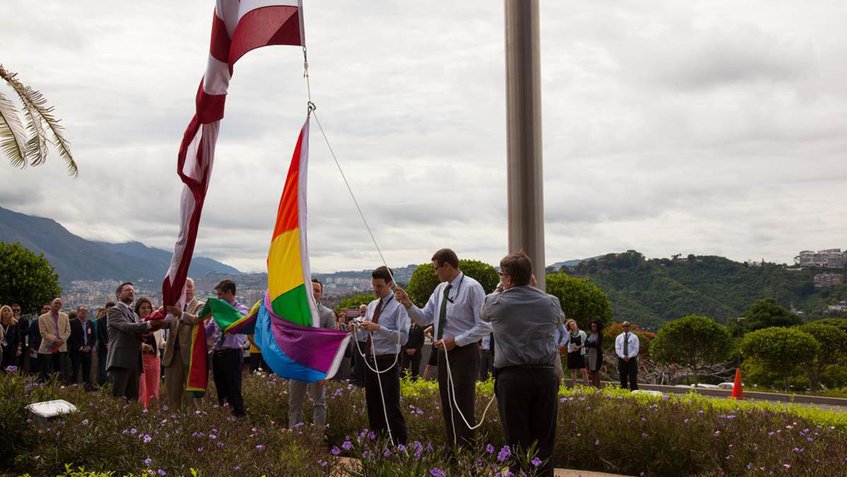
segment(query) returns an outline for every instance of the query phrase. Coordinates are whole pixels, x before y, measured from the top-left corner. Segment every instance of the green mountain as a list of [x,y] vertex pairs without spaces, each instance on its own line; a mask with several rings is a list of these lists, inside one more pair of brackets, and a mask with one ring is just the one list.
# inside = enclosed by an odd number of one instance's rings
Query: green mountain
[[[172,253],[164,250],[148,247],[138,242],[130,242],[118,244],[90,241],[75,235],[52,219],[26,215],[0,207],[0,242],[17,242],[35,253],[43,253],[54,268],[60,279],[60,283],[64,286],[75,280],[161,280],[167,271]],[[215,272],[237,275],[241,273],[237,269],[208,258],[194,257],[189,272],[196,277]]]
[[847,285],[821,289],[815,288],[813,278],[816,274],[826,272],[843,274],[844,270],[800,269],[782,264],[765,263],[750,265],[715,256],[676,256],[671,259],[647,259],[636,250],[619,254],[611,254],[581,262],[574,266],[563,268],[568,274],[589,280],[602,288],[609,296],[615,321],[629,320],[649,329],[657,329],[662,323],[693,313],[704,314],[724,323],[740,316],[755,301],[762,298],[773,298],[784,306],[798,310],[807,319],[822,318],[828,305],[847,298]]

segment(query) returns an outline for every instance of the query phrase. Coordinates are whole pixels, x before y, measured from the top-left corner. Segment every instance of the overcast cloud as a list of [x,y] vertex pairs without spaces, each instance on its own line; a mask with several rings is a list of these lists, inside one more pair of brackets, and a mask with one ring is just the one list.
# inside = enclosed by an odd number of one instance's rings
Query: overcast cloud
[[[790,262],[799,249],[845,248],[847,231],[847,2],[833,1],[596,1],[588,2],[541,2],[546,248],[548,263],[637,248],[651,258],[690,253]],[[506,251],[506,132],[503,3],[498,1],[429,2],[304,0],[313,99],[323,125],[390,266],[425,262],[438,247],[452,247],[463,257],[496,262]],[[175,173],[176,152],[194,107],[194,94],[206,66],[213,0],[125,2],[3,0],[0,4],[0,63],[47,97],[65,126],[81,175],[72,180],[54,152],[46,166],[21,170],[0,162],[0,206],[54,219],[84,238],[111,241],[135,240],[170,250],[177,235],[179,181]],[[305,111],[306,90],[302,75],[302,51],[291,46],[254,50],[236,64],[196,251],[247,271],[262,271],[284,176]],[[310,157],[310,244],[313,271],[372,268],[379,260],[314,121]]]

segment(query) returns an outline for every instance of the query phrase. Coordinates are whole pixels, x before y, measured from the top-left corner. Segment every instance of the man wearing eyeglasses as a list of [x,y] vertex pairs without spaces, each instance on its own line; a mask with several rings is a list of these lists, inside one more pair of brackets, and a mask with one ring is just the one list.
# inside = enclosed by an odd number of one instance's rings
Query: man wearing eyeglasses
[[618,369],[620,376],[620,387],[623,389],[629,389],[633,391],[638,389],[637,380],[637,358],[639,351],[639,339],[636,334],[630,331],[631,326],[627,320],[622,323],[623,332],[616,337],[615,344],[615,348],[618,359]]
[[[451,249],[441,249],[432,256],[432,265],[440,282],[422,309],[414,305],[406,292],[398,287],[395,298],[408,310],[409,317],[422,326],[434,324],[434,342],[438,356],[438,378],[442,412],[450,445],[457,444],[464,447],[472,447],[475,432],[466,424],[474,425],[475,386],[479,365],[478,342],[485,336],[491,333],[491,326],[480,318],[480,310],[485,298],[484,288],[477,281],[461,272],[457,255]],[[450,369],[449,376],[452,386],[448,382],[448,364]]]
[[[496,351],[494,358],[495,389],[505,442],[516,452],[526,452],[535,444],[538,458],[543,462],[537,470],[539,476],[553,476],[552,458],[556,435],[558,403],[557,396],[559,384],[555,369],[559,357],[554,335],[564,319],[564,313],[558,299],[537,288],[533,277],[531,260],[524,252],[520,251],[508,255],[500,261],[501,284],[495,292],[487,296],[481,312],[482,319],[491,323]],[[510,469],[516,474],[520,472],[520,464]]]

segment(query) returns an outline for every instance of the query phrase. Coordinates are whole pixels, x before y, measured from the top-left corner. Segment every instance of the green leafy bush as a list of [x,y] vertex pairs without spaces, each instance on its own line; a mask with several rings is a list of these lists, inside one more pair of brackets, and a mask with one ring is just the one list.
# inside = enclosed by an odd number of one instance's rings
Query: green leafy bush
[[746,356],[762,363],[767,370],[777,370],[782,373],[785,391],[789,390],[789,379],[792,373],[802,366],[809,367],[821,347],[812,335],[794,328],[770,327],[748,333],[744,338],[741,345],[742,352]]
[[558,298],[567,318],[576,320],[581,328],[587,328],[589,321],[597,319],[609,325],[612,317],[612,310],[606,293],[600,288],[587,280],[572,277],[563,272],[548,274],[546,278],[546,292]]
[[732,339],[727,329],[710,318],[702,315],[691,315],[663,324],[652,343],[650,349],[652,357],[659,362],[665,364],[677,364],[690,369],[697,379],[698,371],[708,366],[722,362],[726,359],[732,347]]
[[[329,427],[322,432],[310,425],[286,429],[287,386],[284,380],[268,375],[248,375],[243,382],[249,416],[239,420],[207,398],[198,409],[188,408],[175,413],[160,401],[144,412],[137,404],[111,398],[100,392],[86,392],[77,386],[63,387],[53,382],[43,386],[15,375],[0,376],[4,430],[19,441],[0,461],[0,472],[38,476],[100,477],[108,475],[167,476],[331,476],[343,475],[409,476],[432,475],[434,468],[450,476],[493,475],[495,469],[517,459],[527,464],[531,455],[499,457],[503,442],[496,405],[487,410],[477,446],[453,460],[446,457],[444,428],[436,383],[423,381],[401,383],[402,404],[409,429],[409,444],[404,451],[368,435],[363,390],[333,381],[328,382]],[[847,414],[822,409],[706,398],[698,395],[659,397],[616,389],[564,388],[559,390],[558,431],[553,462],[554,466],[637,475],[838,475],[847,463]],[[42,423],[24,417],[21,410],[29,402],[60,398],[76,404],[79,412]],[[492,380],[477,384],[476,419],[480,418],[493,393]],[[13,427],[6,424],[6,416],[21,416]]]
[[[437,286],[439,282],[431,262],[422,264],[415,269],[406,288],[406,290],[413,302],[419,306],[424,306]],[[499,282],[499,276],[494,267],[486,263],[477,260],[465,259],[460,259],[459,264],[460,270],[468,276],[473,278],[479,282],[483,288],[486,294],[492,292],[496,287]]]

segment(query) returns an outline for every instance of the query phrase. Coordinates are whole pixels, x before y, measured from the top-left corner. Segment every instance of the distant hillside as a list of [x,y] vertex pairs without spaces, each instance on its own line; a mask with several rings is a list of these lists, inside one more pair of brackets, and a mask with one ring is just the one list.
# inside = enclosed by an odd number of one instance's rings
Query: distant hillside
[[[107,279],[118,280],[161,279],[166,272],[172,253],[163,250],[151,248],[137,242],[118,244],[89,241],[75,235],[53,220],[14,212],[0,207],[0,242],[19,242],[25,247],[37,253],[43,253],[56,270],[63,286],[75,280],[100,280]],[[211,259],[196,256],[192,262],[190,273],[194,276],[202,276],[211,272],[231,274],[240,274],[237,269]]]
[[807,319],[819,318],[828,305],[847,298],[847,285],[824,289],[816,289],[813,284],[813,276],[825,270],[792,268],[786,265],[765,263],[757,267],[714,256],[693,256],[646,260],[643,255],[634,250],[619,254],[610,254],[564,269],[569,274],[589,280],[605,290],[611,302],[615,321],[630,320],[651,328],[658,328],[662,323],[693,313],[705,314],[721,322],[741,316],[752,303],[761,298],[770,297],[787,307],[793,307],[803,313]]

